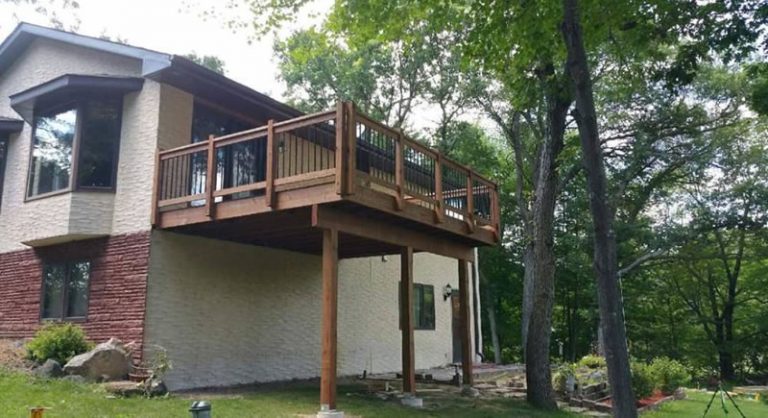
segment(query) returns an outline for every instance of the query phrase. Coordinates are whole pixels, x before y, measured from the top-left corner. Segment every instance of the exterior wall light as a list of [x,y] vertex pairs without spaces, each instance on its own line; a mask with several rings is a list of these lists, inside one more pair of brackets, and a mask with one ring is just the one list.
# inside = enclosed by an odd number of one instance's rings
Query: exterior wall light
[[446,284],[443,289],[443,295],[444,301],[446,301],[452,296],[453,290],[450,284]]
[[196,401],[192,403],[192,404],[189,410],[192,418],[211,418],[211,404],[207,401]]

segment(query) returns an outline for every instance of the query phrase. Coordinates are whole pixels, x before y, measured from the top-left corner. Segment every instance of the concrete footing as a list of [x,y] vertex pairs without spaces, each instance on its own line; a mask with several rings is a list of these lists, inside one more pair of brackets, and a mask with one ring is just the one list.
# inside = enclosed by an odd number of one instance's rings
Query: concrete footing
[[319,411],[316,416],[318,418],[344,418],[344,412],[335,410],[326,410],[324,411]]
[[423,406],[423,399],[410,395],[412,396],[405,396],[401,399],[401,403],[406,406],[417,408],[422,408]]

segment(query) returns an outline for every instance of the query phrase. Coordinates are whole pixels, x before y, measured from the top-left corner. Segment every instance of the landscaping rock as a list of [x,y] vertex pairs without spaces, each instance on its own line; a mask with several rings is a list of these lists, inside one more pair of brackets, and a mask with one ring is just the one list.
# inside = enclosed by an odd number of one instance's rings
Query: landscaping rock
[[131,365],[131,361],[122,343],[118,340],[113,338],[108,341],[98,345],[92,350],[86,353],[73,357],[63,368],[66,373],[82,376],[89,380],[98,381],[110,381],[123,379],[128,375]]
[[43,378],[57,378],[63,376],[64,374],[60,364],[56,360],[48,359],[45,363],[35,368],[32,372],[37,376]]
[[150,384],[149,395],[153,397],[158,396],[162,396],[168,393],[168,389],[162,380],[153,379]]
[[123,397],[140,396],[144,396],[144,391],[142,385],[138,383],[130,381],[111,381],[103,384],[104,389],[109,393],[117,395]]
[[80,384],[85,383],[86,383],[86,381],[84,377],[77,375],[66,375],[68,376],[64,376],[61,380],[67,381]]
[[680,387],[673,392],[673,396],[675,400],[681,400],[686,399],[686,392],[684,388]]
[[462,387],[461,394],[463,396],[475,398],[476,398],[480,396],[480,391],[477,389],[473,387],[469,386]]

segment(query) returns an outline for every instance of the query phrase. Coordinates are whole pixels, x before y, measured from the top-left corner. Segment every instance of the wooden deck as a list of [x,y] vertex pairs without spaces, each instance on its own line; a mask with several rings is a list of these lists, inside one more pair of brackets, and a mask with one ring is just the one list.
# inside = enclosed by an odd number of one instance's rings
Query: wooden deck
[[270,121],[266,126],[158,152],[152,221],[155,227],[178,232],[317,254],[322,252],[322,230],[329,228],[340,231],[340,258],[400,253],[403,246],[464,259],[467,249],[499,242],[499,211],[497,186],[474,171],[444,157],[437,152],[357,112],[352,103],[339,103],[336,109],[280,122]]

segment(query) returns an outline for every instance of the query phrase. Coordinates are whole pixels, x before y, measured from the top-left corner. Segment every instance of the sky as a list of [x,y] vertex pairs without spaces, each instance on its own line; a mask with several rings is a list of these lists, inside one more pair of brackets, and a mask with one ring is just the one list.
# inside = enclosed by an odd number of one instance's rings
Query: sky
[[[249,42],[250,33],[244,30],[234,32],[226,27],[224,18],[202,18],[202,11],[215,10],[221,13],[233,13],[222,6],[230,0],[78,0],[79,9],[61,9],[61,4],[68,0],[36,0],[40,3],[51,4],[49,8],[68,30],[76,24],[76,33],[98,37],[103,35],[126,42],[131,45],[147,48],[170,54],[183,55],[193,52],[199,55],[215,55],[225,62],[226,76],[281,101],[286,101],[286,85],[279,80],[279,73],[273,51],[274,37],[270,36]],[[50,17],[36,13],[34,5],[24,4],[15,4],[14,0],[0,0],[0,39],[4,39],[20,21],[50,26]],[[300,12],[298,20],[282,28],[277,36],[284,37],[294,31],[320,23],[333,4],[333,0],[314,0]],[[429,132],[435,128],[440,115],[438,107],[425,104],[416,104],[410,122],[413,128],[422,132]],[[487,132],[498,133],[494,124],[475,111],[469,110],[459,118],[481,125]]]
[[[236,33],[226,28],[223,20],[204,19],[199,12],[224,4],[224,0],[78,0],[79,9],[66,11],[60,8],[61,0],[54,0],[52,10],[67,28],[79,20],[78,33],[93,36],[106,35],[124,40],[129,44],[168,53],[181,55],[194,52],[200,55],[214,55],[225,61],[226,76],[279,100],[284,99],[285,85],[278,80],[278,72],[272,49],[274,39],[270,37],[248,43],[248,34],[242,31]],[[34,6],[14,4],[8,1],[0,0],[0,39],[4,39],[21,20],[49,27],[50,18],[34,12]],[[282,32],[286,33],[316,23],[319,18],[304,16],[297,23],[285,28]],[[332,0],[318,0],[311,7],[316,10],[329,10]]]

